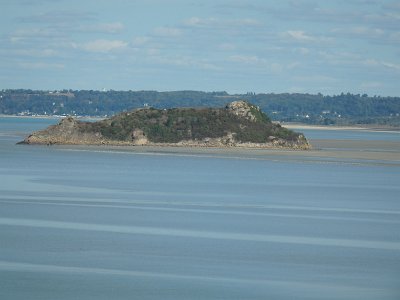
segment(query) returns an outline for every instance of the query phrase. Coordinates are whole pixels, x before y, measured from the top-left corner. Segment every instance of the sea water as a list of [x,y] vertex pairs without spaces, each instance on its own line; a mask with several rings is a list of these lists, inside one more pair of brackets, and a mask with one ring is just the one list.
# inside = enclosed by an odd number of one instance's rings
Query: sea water
[[[0,118],[0,299],[391,299],[400,299],[400,167],[397,162],[386,164],[324,160],[294,160],[266,156],[212,155],[173,151],[133,151],[103,148],[15,145],[29,132],[58,122],[54,119]],[[357,139],[398,141],[399,134],[369,132]],[[322,133],[326,139],[333,131],[313,132],[318,139]],[[341,131],[334,131],[335,137],[339,139]],[[343,131],[341,135],[348,138],[349,132]]]

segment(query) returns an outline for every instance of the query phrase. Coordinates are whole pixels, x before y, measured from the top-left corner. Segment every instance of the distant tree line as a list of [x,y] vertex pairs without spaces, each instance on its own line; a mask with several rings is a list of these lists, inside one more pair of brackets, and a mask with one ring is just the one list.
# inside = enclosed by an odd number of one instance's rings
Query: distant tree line
[[222,107],[234,100],[246,100],[260,107],[274,121],[329,125],[330,124],[346,125],[353,124],[378,124],[392,126],[400,126],[400,97],[386,97],[344,93],[332,96],[325,96],[321,94],[283,93],[282,94],[264,93],[229,94],[224,92],[178,91],[168,92],[146,91],[116,91],[74,90],[44,91],[20,89],[9,89],[0,91],[0,114],[15,115],[68,115],[91,116],[110,116],[120,112],[142,107],[167,108],[192,107]]

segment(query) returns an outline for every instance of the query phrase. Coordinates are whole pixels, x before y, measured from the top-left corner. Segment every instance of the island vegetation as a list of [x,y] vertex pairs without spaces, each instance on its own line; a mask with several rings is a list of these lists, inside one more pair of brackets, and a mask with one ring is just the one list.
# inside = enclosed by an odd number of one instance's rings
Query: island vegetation
[[65,118],[58,124],[34,133],[25,139],[24,143],[31,144],[81,144],[90,145],[94,144],[119,145],[159,145],[182,146],[238,147],[306,149],[311,148],[306,139],[302,134],[292,131],[272,122],[268,116],[260,110],[260,108],[245,101],[233,101],[223,108],[181,108],[167,109],[143,108],[121,113],[109,118],[95,122],[83,122],[70,117]]

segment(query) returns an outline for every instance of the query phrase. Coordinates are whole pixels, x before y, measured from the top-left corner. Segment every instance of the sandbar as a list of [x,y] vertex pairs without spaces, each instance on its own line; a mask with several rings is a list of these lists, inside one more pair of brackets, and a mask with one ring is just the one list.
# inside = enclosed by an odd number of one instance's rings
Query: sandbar
[[249,160],[264,160],[284,162],[334,163],[358,165],[380,165],[400,167],[400,141],[355,141],[351,140],[315,139],[310,141],[314,149],[308,150],[274,149],[244,148],[228,147],[221,148],[213,147],[200,147],[146,146],[113,146],[109,145],[101,146],[75,146],[71,145],[65,146],[50,146],[67,151],[86,151],[103,152],[119,154],[147,155],[166,156],[217,158]]
[[297,123],[282,123],[281,125],[289,129],[296,130],[308,129],[315,130],[330,130],[334,131],[341,130],[362,131],[371,132],[398,132],[400,135],[400,127],[381,126],[375,125],[369,125],[365,124],[357,126],[350,126],[328,125],[313,125]]

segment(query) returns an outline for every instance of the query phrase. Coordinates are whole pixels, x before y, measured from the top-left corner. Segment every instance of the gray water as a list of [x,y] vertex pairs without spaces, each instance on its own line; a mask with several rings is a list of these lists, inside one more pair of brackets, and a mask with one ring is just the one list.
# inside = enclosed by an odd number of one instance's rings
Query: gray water
[[328,130],[310,129],[306,128],[297,130],[301,132],[307,137],[311,139],[327,139],[350,140],[357,141],[361,140],[370,141],[400,141],[400,131],[378,131],[360,130],[362,129],[354,130]]
[[[101,148],[29,146],[15,145],[25,134],[57,121],[36,119],[0,118],[0,299],[400,299],[400,166],[311,160],[259,159],[231,156],[183,155],[172,152],[113,151]],[[389,135],[377,132],[357,138],[376,140],[398,140],[399,135]],[[333,131],[314,133],[329,135]]]

